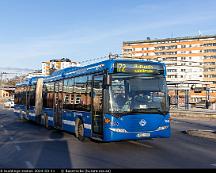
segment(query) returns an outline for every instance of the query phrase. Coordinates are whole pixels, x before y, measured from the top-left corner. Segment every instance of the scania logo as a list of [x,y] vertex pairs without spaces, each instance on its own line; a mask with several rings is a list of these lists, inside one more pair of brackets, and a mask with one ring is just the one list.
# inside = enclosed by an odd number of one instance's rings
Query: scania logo
[[140,126],[145,126],[147,122],[143,119],[139,122]]

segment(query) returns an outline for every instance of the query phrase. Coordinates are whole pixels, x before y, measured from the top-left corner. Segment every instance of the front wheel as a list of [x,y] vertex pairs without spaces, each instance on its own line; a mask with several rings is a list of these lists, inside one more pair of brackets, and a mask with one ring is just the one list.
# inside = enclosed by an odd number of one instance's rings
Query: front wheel
[[84,141],[85,140],[84,133],[84,125],[81,119],[77,119],[76,122],[75,131],[75,135],[80,141]]

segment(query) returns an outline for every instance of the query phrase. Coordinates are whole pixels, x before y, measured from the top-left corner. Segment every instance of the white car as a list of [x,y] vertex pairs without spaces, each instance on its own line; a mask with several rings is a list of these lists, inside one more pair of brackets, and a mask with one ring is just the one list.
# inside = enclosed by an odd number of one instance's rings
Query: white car
[[4,102],[4,107],[7,108],[13,108],[14,106],[14,101],[11,99],[9,99]]

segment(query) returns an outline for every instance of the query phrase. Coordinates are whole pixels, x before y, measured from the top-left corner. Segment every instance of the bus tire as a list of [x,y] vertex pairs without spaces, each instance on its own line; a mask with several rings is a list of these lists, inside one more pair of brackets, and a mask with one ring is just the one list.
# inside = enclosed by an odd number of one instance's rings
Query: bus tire
[[81,119],[78,118],[76,121],[75,130],[75,135],[80,141],[84,141],[85,140],[84,133],[84,125]]

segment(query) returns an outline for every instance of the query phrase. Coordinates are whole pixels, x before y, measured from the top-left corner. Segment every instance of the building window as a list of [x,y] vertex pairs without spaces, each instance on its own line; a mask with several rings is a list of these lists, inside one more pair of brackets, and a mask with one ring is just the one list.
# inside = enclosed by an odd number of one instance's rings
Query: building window
[[167,72],[177,72],[177,69],[167,69]]
[[208,49],[203,51],[205,52],[203,53],[207,53],[216,52],[216,49]]

